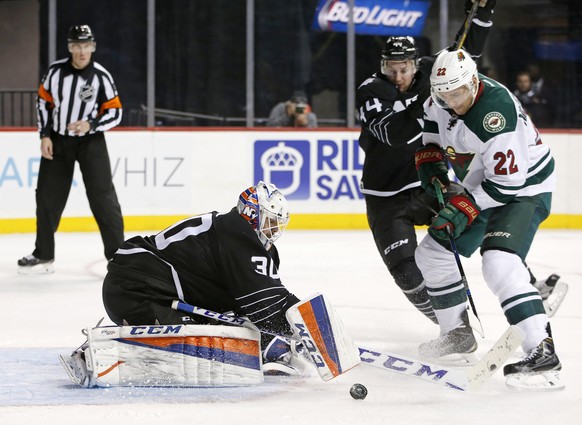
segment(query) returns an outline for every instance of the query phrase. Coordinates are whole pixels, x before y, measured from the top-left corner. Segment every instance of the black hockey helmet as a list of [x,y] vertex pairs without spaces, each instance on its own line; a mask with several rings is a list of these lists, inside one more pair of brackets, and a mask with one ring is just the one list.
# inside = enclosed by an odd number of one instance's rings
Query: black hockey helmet
[[93,33],[88,25],[77,25],[71,27],[68,32],[68,42],[82,42],[87,41],[94,42],[95,40]]
[[418,51],[414,39],[409,36],[393,36],[388,38],[382,51],[382,60],[395,61],[418,60]]

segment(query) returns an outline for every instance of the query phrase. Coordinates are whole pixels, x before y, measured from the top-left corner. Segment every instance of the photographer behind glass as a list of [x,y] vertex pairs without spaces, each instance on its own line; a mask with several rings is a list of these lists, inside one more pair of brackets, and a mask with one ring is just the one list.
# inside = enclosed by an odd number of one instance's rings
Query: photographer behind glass
[[291,99],[284,102],[279,103],[272,109],[267,122],[267,126],[272,127],[305,127],[312,128],[317,127],[317,119],[316,114],[312,112],[306,94],[301,91],[295,91],[292,96]]

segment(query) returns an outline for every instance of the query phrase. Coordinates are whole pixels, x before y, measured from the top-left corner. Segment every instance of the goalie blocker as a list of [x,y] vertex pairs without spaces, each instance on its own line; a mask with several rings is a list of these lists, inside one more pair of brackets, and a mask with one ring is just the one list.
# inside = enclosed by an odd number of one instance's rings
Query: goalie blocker
[[84,345],[70,356],[59,356],[72,382],[85,387],[134,386],[169,387],[224,386],[240,386],[260,384],[263,380],[260,346],[260,333],[256,330],[241,327],[210,325],[153,325],[151,326],[117,326],[97,327],[85,330],[88,340]]
[[317,293],[293,306],[286,312],[287,319],[291,325],[297,338],[301,340],[308,352],[321,378],[326,382],[354,367],[360,363],[359,351],[350,337],[345,331],[342,322],[327,300],[322,294]]

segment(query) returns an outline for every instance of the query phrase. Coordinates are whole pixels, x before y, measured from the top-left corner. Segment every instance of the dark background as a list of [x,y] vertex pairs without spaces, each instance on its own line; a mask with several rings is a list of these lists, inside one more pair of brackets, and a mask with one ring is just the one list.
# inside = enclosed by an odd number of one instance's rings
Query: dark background
[[[220,118],[246,116],[246,0],[157,0],[156,5],[156,108],[208,115]],[[307,92],[314,109],[320,119],[346,120],[346,35],[342,33],[316,32],[310,29],[318,0],[255,0],[255,116],[265,118],[276,103],[288,99],[294,90],[301,89]],[[516,73],[533,62],[540,66],[557,112],[553,127],[581,127],[582,121],[580,98],[582,94],[582,2],[575,0],[501,0],[496,7],[495,26],[481,64],[483,70],[513,90]],[[123,125],[145,125],[143,108],[146,103],[147,63],[147,2],[143,0],[57,0],[57,58],[67,56],[66,34],[69,27],[76,24],[89,24],[98,40],[94,58],[110,71],[117,84],[125,110]],[[386,37],[356,36],[356,85],[378,69],[380,51]],[[443,47],[437,45],[439,1],[432,1],[424,37],[418,39],[422,54],[433,53]],[[39,80],[47,68],[48,2],[39,0]],[[157,125],[225,125],[229,123],[199,117],[186,119],[163,117],[157,119]],[[450,0],[450,40],[463,20],[463,1]]]

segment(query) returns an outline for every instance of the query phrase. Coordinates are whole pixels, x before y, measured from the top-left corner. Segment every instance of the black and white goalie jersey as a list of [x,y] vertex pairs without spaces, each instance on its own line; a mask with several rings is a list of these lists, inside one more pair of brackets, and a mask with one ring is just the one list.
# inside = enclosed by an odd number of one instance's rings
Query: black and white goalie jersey
[[179,299],[191,304],[219,312],[233,311],[246,316],[259,327],[277,333],[290,334],[290,328],[284,314],[288,308],[300,300],[283,286],[278,275],[279,259],[275,245],[267,252],[248,222],[233,208],[229,213],[213,212],[187,218],[152,236],[131,238],[122,245],[108,266],[109,273],[123,277],[126,285],[136,285],[144,288],[131,288],[133,292],[142,292],[144,298],[169,306],[173,300]]

